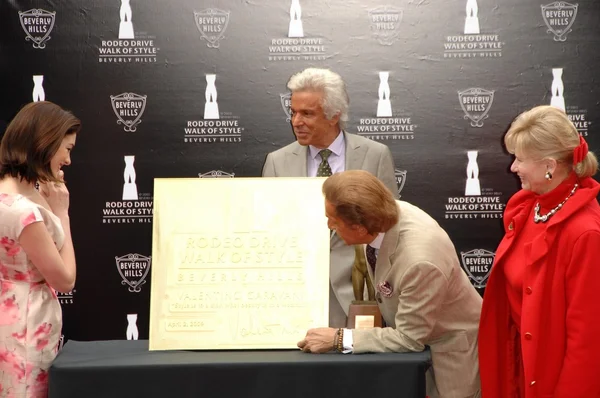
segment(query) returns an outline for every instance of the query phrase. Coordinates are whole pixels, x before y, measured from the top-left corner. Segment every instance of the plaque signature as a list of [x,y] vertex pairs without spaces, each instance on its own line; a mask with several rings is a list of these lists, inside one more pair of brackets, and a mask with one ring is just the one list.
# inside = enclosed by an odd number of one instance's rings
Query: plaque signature
[[303,336],[304,331],[300,328],[270,321],[263,318],[260,316],[256,315],[246,319],[245,322],[238,323],[238,328],[234,333],[234,337],[249,338],[262,338],[266,336],[287,336],[294,335]]

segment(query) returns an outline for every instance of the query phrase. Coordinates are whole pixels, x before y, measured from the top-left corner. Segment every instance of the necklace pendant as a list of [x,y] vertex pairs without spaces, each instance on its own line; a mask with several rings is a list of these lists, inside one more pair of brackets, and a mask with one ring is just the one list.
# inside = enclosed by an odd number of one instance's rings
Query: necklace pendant
[[573,188],[567,197],[559,204],[555,208],[551,209],[548,213],[544,215],[540,215],[539,210],[540,212],[540,203],[537,203],[534,209],[534,215],[533,219],[536,224],[540,222],[547,222],[549,218],[562,208],[567,201],[575,192],[578,187],[578,184],[575,184]]

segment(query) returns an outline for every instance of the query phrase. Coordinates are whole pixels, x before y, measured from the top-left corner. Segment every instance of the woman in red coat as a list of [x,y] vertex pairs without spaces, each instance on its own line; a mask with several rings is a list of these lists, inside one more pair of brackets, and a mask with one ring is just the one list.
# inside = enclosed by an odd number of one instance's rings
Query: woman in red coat
[[484,296],[479,333],[479,353],[482,396],[486,398],[507,397],[537,398],[550,397],[559,398],[600,397],[600,228],[600,207],[597,201],[600,185],[591,178],[599,168],[596,158],[563,111],[549,106],[539,106],[521,114],[513,122],[504,139],[508,151],[516,156],[510,170],[520,178],[522,188],[508,201],[504,215],[505,235],[497,250],[494,264]]

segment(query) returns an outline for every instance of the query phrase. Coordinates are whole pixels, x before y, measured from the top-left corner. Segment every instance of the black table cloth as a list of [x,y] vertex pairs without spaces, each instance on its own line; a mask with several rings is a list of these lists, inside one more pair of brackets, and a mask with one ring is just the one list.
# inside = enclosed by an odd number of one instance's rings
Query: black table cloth
[[298,350],[196,351],[148,351],[148,340],[137,341],[115,340],[86,342],[70,341],[66,344],[51,367],[49,377],[49,398],[56,398],[179,397],[238,397],[242,398],[289,397],[361,397],[388,397],[425,398],[425,373],[431,363],[429,350],[419,353],[398,353],[347,355],[332,353],[318,355],[304,353]]

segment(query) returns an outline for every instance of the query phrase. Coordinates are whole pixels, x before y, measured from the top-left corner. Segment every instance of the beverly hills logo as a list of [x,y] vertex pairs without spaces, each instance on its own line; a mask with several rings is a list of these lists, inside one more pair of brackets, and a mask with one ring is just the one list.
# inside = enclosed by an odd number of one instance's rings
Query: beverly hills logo
[[305,37],[302,19],[302,8],[299,0],[291,0],[289,17],[288,34],[287,38],[271,38],[269,49],[269,61],[313,61],[324,60],[332,56],[327,54],[324,37]]
[[112,108],[117,118],[116,124],[123,124],[124,131],[129,132],[134,132],[137,130],[137,126],[142,122],[141,118],[145,110],[147,97],[148,96],[127,92],[114,96],[110,96]]
[[385,5],[372,9],[368,11],[371,31],[373,35],[381,45],[391,45],[399,38],[399,30],[403,15],[403,10],[397,8],[389,5]]
[[228,173],[224,171],[218,170],[214,170],[204,173],[198,173],[198,177],[201,178],[234,178],[235,174],[236,173]]
[[159,48],[155,46],[155,37],[134,29],[133,14],[133,10],[129,0],[121,0],[121,6],[119,12],[120,22],[118,28],[118,39],[110,40],[102,40],[99,49],[99,63],[153,63],[157,62],[157,56]]
[[242,141],[242,134],[244,127],[240,126],[239,117],[233,116],[229,113],[221,112],[219,108],[216,81],[217,75],[213,74],[206,74],[206,82],[204,112],[203,119],[187,121],[186,127],[184,127],[184,143],[237,143]]
[[283,110],[286,116],[286,122],[290,122],[291,120],[291,96],[292,94],[293,93],[289,92],[284,94],[280,94],[280,102]]
[[487,118],[494,99],[494,91],[487,90],[482,88],[470,88],[462,91],[458,91],[458,96],[462,110],[465,114],[464,119],[469,119],[472,127],[483,127],[483,121]]
[[484,249],[474,249],[467,252],[460,252],[462,265],[469,278],[476,288],[485,288],[489,276],[491,272],[493,262],[495,257],[495,253]]
[[563,68],[552,68],[552,81],[550,90],[551,94],[550,105],[563,110],[574,125],[575,127],[582,136],[587,137],[589,133],[589,126],[593,123],[587,119],[587,109],[581,109],[577,106],[572,104],[566,105],[565,98],[565,85],[563,81]]
[[26,35],[25,41],[32,41],[33,48],[38,49],[44,49],[46,46],[46,42],[51,38],[50,34],[54,26],[56,12],[52,12],[41,9],[31,9],[24,12],[19,12],[20,23]]
[[391,93],[389,82],[389,72],[381,71],[379,75],[378,100],[375,116],[377,117],[361,118],[357,127],[357,133],[367,138],[380,141],[385,140],[407,140],[414,139],[414,133],[417,125],[413,124],[411,119],[408,115],[394,116],[395,112],[393,109],[390,97]]
[[121,284],[128,286],[128,291],[138,293],[141,291],[141,286],[147,283],[145,279],[150,269],[151,263],[151,256],[144,256],[136,253],[134,254],[129,254],[119,257],[115,257],[116,267],[122,279]]
[[139,223],[151,223],[153,215],[153,202],[151,193],[139,193],[136,182],[135,159],[135,155],[126,155],[124,158],[125,166],[123,174],[124,181],[123,186],[122,200],[106,201],[103,210],[103,223],[108,224]]
[[482,188],[479,180],[478,151],[467,151],[468,164],[467,162],[464,196],[452,197],[447,198],[447,202],[445,205],[445,219],[493,219],[502,218],[502,216],[505,205],[501,198],[502,192],[496,192],[491,188]]
[[554,41],[563,42],[567,40],[567,34],[571,32],[571,28],[576,19],[578,8],[578,4],[572,4],[562,1],[558,1],[545,5],[541,5],[542,16],[545,23],[548,28],[547,33],[552,33]]
[[488,33],[481,34],[480,23],[478,16],[479,9],[478,8],[477,0],[466,0],[466,13],[464,27],[464,34],[460,35],[448,35],[444,44],[444,58],[490,58],[501,57],[503,48],[505,43],[500,41],[498,34]]
[[407,171],[403,170],[395,169],[395,176],[397,184],[399,197],[401,197],[401,193],[403,189],[406,182]]
[[209,8],[198,12],[194,10],[194,17],[196,25],[202,37],[202,39],[207,41],[207,47],[212,48],[218,48],[220,44],[219,41],[224,38],[224,34],[229,22],[230,11],[226,11],[213,8]]

